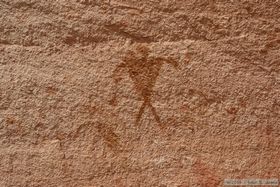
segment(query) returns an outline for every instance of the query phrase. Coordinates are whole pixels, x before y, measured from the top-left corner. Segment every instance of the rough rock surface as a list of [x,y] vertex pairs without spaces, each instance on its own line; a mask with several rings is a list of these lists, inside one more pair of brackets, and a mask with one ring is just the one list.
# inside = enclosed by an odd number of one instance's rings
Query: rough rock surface
[[223,186],[223,180],[229,178],[280,178],[280,0],[188,0],[147,0],[143,1],[129,0],[0,0],[0,187],[45,186],[51,187],[130,186],[166,186],[171,187],[210,186]]

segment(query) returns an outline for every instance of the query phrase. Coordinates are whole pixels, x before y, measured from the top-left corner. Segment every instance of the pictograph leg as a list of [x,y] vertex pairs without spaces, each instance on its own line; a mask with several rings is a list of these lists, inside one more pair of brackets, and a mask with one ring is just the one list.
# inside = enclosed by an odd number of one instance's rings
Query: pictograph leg
[[146,101],[145,103],[144,101],[140,109],[139,110],[138,114],[136,118],[136,124],[138,124],[144,112],[144,110],[147,105]]

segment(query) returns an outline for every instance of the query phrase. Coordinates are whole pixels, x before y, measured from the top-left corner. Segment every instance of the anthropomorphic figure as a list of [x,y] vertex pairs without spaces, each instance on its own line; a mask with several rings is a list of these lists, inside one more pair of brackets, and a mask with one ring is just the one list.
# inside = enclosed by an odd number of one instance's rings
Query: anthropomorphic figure
[[[159,58],[149,56],[150,52],[149,47],[144,44],[137,44],[133,49],[128,51],[123,58],[123,62],[117,66],[113,73],[113,78],[116,86],[118,85],[122,75],[126,71],[134,84],[134,87],[139,95],[143,98],[143,103],[140,109],[136,118],[136,123],[138,124],[144,112],[145,108],[149,107],[158,124],[161,124],[160,118],[151,102],[151,98],[153,93],[153,87],[155,86],[156,80],[159,75],[160,70],[163,64],[166,63],[170,64],[176,68],[178,67],[178,63],[171,59]],[[116,102],[117,94],[116,92],[112,100],[112,104]]]

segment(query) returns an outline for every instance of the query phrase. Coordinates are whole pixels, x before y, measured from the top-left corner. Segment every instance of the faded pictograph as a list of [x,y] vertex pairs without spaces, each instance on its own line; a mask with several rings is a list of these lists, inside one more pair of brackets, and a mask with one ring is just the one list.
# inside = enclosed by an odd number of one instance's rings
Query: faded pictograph
[[119,136],[114,132],[112,128],[108,127],[110,126],[100,122],[98,123],[97,124],[97,129],[99,133],[103,139],[105,144],[112,150],[115,152],[117,152],[121,151],[121,147],[120,140]]
[[[146,108],[149,108],[153,116],[158,124],[161,125],[161,119],[151,101],[153,93],[153,89],[154,87],[161,68],[164,63],[172,65],[176,70],[178,66],[178,62],[174,60],[169,58],[155,57],[150,56],[151,51],[147,44],[141,43],[142,44],[137,44],[132,47],[132,49],[127,52],[122,59],[122,63],[119,64],[115,69],[112,76],[114,80],[114,83],[117,88],[124,74],[127,73],[134,84],[134,88],[141,97],[143,102],[140,108],[136,117],[136,124],[138,124]],[[110,104],[116,104],[117,96],[117,91],[115,91],[114,96]]]
[[219,186],[222,180],[222,177],[217,174],[217,171],[213,170],[215,169],[210,167],[205,163],[201,161],[203,160],[198,160],[193,166],[193,172],[194,172],[196,176],[195,178],[198,180],[195,182],[202,186]]
[[115,131],[115,129],[111,126],[115,124],[113,124],[96,121],[90,121],[92,122],[84,123],[78,126],[75,131],[74,131],[67,137],[72,137],[75,141],[76,139],[85,140],[90,140],[93,149],[95,149],[96,145],[95,144],[100,141],[102,141],[103,145],[104,145],[114,152],[117,153],[121,152],[123,149],[121,142],[121,138],[119,136]]

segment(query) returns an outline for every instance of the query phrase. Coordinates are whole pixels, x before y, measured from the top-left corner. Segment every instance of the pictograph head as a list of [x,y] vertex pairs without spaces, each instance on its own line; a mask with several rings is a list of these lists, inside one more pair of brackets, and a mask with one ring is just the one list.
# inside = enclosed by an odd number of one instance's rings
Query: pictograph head
[[150,52],[150,51],[149,47],[145,44],[137,44],[135,47],[135,52],[142,56],[142,57],[146,57],[144,58],[148,57],[148,56]]

